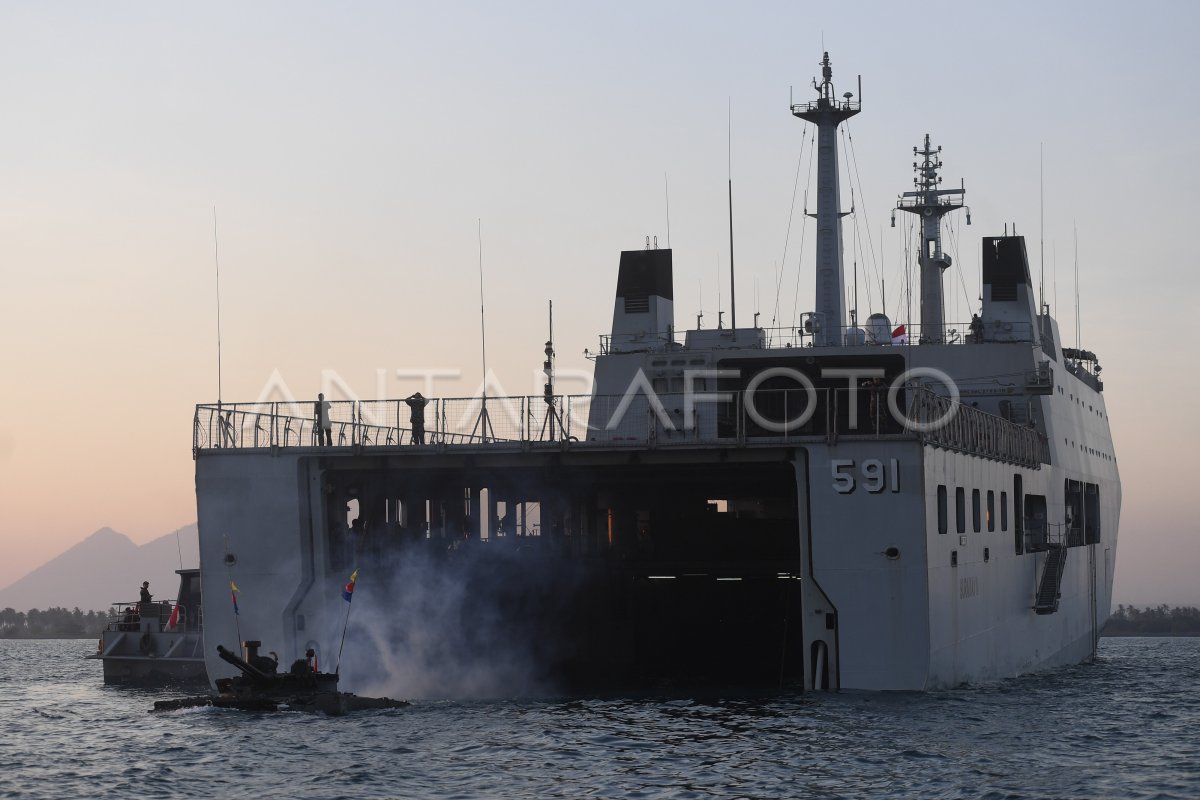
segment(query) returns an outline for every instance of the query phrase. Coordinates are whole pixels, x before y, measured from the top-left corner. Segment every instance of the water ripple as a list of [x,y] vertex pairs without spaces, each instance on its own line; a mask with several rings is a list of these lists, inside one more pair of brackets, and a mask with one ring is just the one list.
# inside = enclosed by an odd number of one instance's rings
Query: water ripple
[[751,798],[979,797],[1000,800],[1053,797],[1194,798],[1200,795],[1200,639],[1104,639],[1099,661],[1005,682],[936,693],[598,698],[480,702],[427,701],[411,707],[333,718],[296,713],[248,714],[205,707],[156,716],[146,713],[161,693],[102,686],[98,662],[84,660],[90,642],[0,641],[0,719],[9,735],[0,739],[0,763],[7,765],[0,797],[49,798],[76,796],[212,797],[253,795],[264,798],[394,797]]

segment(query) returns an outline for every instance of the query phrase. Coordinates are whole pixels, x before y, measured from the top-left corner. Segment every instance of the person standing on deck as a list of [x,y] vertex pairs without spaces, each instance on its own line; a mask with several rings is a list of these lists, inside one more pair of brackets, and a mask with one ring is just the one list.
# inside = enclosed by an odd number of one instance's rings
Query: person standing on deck
[[330,403],[324,399],[323,393],[319,393],[318,398],[314,405],[314,421],[316,429],[318,446],[332,446]]
[[410,407],[410,421],[412,433],[411,440],[412,444],[425,445],[424,434],[424,413],[425,407],[429,401],[422,396],[420,392],[416,392],[403,401]]
[[[152,596],[149,590],[149,581],[144,581],[140,589],[139,601],[136,607],[136,615],[132,621],[135,623],[142,615],[151,613],[148,607],[152,602]],[[136,628],[136,623],[134,627],[128,628],[132,630]]]

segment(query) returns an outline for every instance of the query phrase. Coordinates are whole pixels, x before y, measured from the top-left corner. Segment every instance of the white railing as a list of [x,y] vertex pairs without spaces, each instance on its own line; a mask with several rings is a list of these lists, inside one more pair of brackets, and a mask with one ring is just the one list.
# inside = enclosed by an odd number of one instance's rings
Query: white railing
[[[430,399],[424,412],[423,446],[441,448],[458,446],[655,447],[707,445],[746,446],[855,438],[915,438],[929,445],[1034,467],[1050,461],[1047,440],[1034,429],[955,401],[913,384],[896,393],[896,409],[891,409],[886,389],[786,389],[724,392],[693,403],[684,394],[574,395],[494,397]],[[251,449],[320,447],[324,444],[317,432],[313,403],[198,404],[194,419],[193,453]],[[411,411],[403,400],[330,402],[330,448],[389,448],[409,446],[415,443]]]
[[[1034,340],[1034,324],[1026,322],[1008,322],[994,321],[990,324],[978,321],[944,323],[938,330],[925,331],[919,323],[891,323],[888,330],[875,330],[865,321],[859,325],[839,327],[840,335],[834,336],[824,347],[860,346],[881,347],[932,345],[953,345],[983,342],[1030,342]],[[685,344],[688,332],[674,331],[670,334],[605,334],[600,336],[599,355],[621,352],[656,352],[673,353]],[[807,348],[815,346],[815,334],[804,325],[799,326],[738,329],[735,337],[739,347],[746,348],[753,337],[749,336],[750,331],[759,331],[765,348]],[[702,335],[719,337],[722,333],[733,342],[735,332],[731,329],[710,329],[700,331]]]

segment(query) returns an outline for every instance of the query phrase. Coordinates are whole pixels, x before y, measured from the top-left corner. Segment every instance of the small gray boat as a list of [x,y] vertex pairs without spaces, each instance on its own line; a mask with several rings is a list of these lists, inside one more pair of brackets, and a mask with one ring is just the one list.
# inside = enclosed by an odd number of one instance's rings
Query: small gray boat
[[96,653],[87,657],[103,661],[104,683],[111,684],[146,686],[179,683],[206,684],[208,680],[203,657],[203,622],[200,573],[199,569],[175,570],[180,577],[179,589],[175,602],[118,602],[112,604],[113,612],[101,636]]

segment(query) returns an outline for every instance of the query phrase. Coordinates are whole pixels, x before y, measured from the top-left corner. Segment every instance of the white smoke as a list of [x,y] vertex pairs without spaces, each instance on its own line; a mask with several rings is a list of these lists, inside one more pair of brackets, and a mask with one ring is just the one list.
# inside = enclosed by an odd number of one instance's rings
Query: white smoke
[[420,539],[390,558],[361,567],[341,667],[343,685],[363,694],[410,698],[482,699],[554,694],[553,674],[563,646],[560,611],[578,585],[569,563],[504,540],[464,542],[458,549],[447,549],[443,539]]

